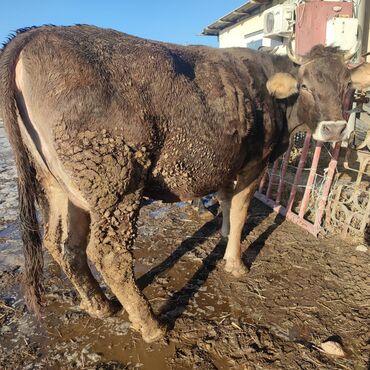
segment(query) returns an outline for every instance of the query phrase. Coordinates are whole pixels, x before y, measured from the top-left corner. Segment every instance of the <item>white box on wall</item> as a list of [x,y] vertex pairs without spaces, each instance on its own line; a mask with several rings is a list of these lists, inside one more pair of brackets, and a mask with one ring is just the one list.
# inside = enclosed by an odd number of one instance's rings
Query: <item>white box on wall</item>
[[342,50],[349,50],[355,45],[357,41],[358,23],[358,19],[354,18],[336,17],[327,21],[326,32],[326,46],[338,46]]

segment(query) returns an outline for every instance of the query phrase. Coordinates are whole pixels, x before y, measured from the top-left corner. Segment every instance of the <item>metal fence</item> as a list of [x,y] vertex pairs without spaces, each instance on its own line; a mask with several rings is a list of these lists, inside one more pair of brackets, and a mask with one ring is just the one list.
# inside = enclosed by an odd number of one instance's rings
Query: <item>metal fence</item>
[[[370,207],[368,173],[370,166],[370,152],[366,150],[363,151],[358,169],[354,169],[348,164],[347,157],[340,165],[340,171],[338,171],[338,159],[343,157],[344,149],[338,143],[333,147],[326,143],[312,141],[311,134],[299,133],[293,138],[286,153],[269,167],[261,182],[255,197],[291,221],[299,225],[316,236],[322,232],[340,232],[344,235],[350,234],[361,235],[369,221]],[[356,171],[357,178],[353,181],[353,176],[343,176],[343,171]]]

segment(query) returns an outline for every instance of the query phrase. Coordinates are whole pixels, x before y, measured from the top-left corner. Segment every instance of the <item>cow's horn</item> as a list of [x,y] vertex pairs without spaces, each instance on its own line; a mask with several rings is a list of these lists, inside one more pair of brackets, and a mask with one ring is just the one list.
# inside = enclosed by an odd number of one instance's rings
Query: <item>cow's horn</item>
[[293,52],[292,43],[292,37],[290,37],[288,41],[287,49],[287,53],[290,60],[299,65],[301,65],[305,63],[306,62],[306,58],[296,54]]
[[352,58],[358,51],[361,46],[361,43],[358,39],[351,49],[344,53],[344,58],[345,62],[347,62],[351,60]]

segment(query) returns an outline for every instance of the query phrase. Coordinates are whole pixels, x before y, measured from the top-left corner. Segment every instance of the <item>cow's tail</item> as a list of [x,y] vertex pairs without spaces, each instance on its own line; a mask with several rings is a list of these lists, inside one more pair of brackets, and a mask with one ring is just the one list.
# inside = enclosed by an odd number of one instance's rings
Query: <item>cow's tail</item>
[[16,89],[15,82],[15,68],[20,52],[29,39],[32,32],[27,32],[17,36],[6,45],[0,57],[0,106],[1,114],[15,158],[17,170],[18,181],[19,207],[21,234],[23,243],[24,261],[25,265],[24,278],[25,294],[27,306],[39,316],[42,303],[43,289],[43,257],[42,244],[35,203],[37,199],[36,186],[35,171],[25,146],[22,140],[17,117],[18,115],[15,93]]

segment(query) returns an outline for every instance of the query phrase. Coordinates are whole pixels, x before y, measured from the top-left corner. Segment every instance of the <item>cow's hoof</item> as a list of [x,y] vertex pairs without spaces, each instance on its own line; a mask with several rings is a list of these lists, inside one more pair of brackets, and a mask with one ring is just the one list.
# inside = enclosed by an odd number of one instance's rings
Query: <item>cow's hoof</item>
[[151,343],[155,342],[164,337],[166,333],[166,329],[162,326],[158,324],[154,327],[148,327],[142,328],[142,331],[141,331],[143,339],[146,343]]
[[80,302],[80,308],[87,312],[90,316],[94,318],[103,319],[112,316],[118,312],[121,308],[120,304],[116,303],[117,302],[106,301],[99,304],[95,302],[84,300]]
[[147,343],[152,343],[164,337],[166,333],[166,328],[160,324],[155,320],[151,320],[151,322],[143,325],[144,324],[140,324],[134,325],[136,324],[132,323],[132,328],[137,331],[141,333],[143,340]]
[[245,277],[248,273],[249,272],[247,268],[243,263],[241,260],[239,261],[226,261],[224,268],[225,271],[232,274],[233,276],[237,278],[241,278]]

